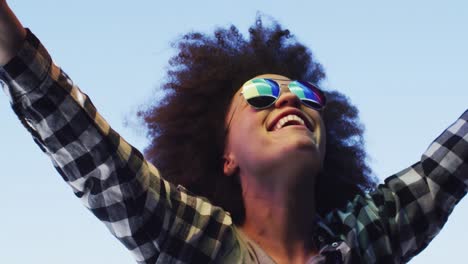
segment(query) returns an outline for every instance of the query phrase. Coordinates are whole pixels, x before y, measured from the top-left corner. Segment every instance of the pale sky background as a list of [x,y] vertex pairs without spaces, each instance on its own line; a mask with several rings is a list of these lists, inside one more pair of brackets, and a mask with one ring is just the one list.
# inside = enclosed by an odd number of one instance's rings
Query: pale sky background
[[[468,107],[468,1],[412,1],[262,1],[258,0],[218,1],[211,0],[162,2],[158,1],[85,0],[77,1],[51,0],[33,1],[9,0],[10,4],[26,27],[30,27],[50,51],[54,59],[90,97],[107,121],[130,142],[142,150],[146,143],[144,131],[135,128],[135,111],[140,104],[154,99],[155,90],[161,82],[168,59],[173,52],[169,43],[182,34],[191,30],[210,32],[217,26],[237,25],[244,34],[254,21],[257,10],[275,18],[311,49],[328,74],[324,87],[343,91],[359,107],[366,132],[367,149],[371,158],[370,163],[376,175],[382,179],[416,162],[429,143],[460,115]],[[46,156],[38,149],[12,112],[5,96],[0,96],[1,146],[0,159],[2,188],[0,192],[0,264],[45,263],[49,264],[102,263],[124,264],[135,262],[126,250],[91,213],[86,210],[54,169]],[[465,263],[468,240],[468,203],[466,199],[459,204],[442,231],[423,253],[413,259],[411,263]]]

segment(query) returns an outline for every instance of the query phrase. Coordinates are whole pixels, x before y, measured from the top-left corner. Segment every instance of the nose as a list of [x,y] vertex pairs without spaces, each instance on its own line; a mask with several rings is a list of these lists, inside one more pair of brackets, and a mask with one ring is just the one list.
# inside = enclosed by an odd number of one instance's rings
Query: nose
[[283,89],[280,96],[275,103],[275,107],[278,108],[284,107],[286,106],[290,106],[294,107],[299,108],[301,103],[300,100],[297,95],[296,95],[289,91],[289,89]]

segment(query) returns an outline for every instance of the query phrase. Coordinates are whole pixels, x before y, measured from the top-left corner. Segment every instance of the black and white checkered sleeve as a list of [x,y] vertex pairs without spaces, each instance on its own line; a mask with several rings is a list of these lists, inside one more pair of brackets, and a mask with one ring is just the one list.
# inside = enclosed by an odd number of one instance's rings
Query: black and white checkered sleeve
[[390,231],[390,241],[403,262],[407,261],[426,247],[431,240],[438,234],[455,206],[467,192],[468,188],[468,111],[465,111],[456,122],[449,127],[432,143],[422,156],[421,161],[408,169],[386,180],[386,185],[389,191],[383,196],[389,198],[386,202],[393,201],[394,217],[387,223]]
[[333,212],[327,216],[329,222],[333,229],[340,234],[342,239],[347,242],[351,250],[349,255],[352,263],[405,263],[425,248],[428,244],[440,231],[454,207],[468,191],[468,111],[464,112],[458,120],[442,133],[429,147],[422,156],[421,161],[406,169],[388,178],[372,193],[362,196],[357,196],[345,209]]
[[47,52],[34,35],[30,31],[21,50],[1,71],[1,77],[5,84],[4,89],[11,100],[13,109],[40,147],[51,159],[55,167],[83,203],[131,252],[138,263],[206,263],[216,258],[221,249],[221,240],[227,241],[231,231],[231,217],[220,208],[213,206],[205,199],[190,195],[183,189],[174,186],[160,177],[157,169],[146,161],[140,153],[117,134],[98,113],[88,97],[82,92],[60,68],[53,64]]
[[[397,174],[388,178],[385,182],[372,197],[378,217],[365,223],[362,234],[369,237],[378,238],[367,247],[367,252],[372,252],[379,259],[391,259],[401,262],[406,262],[426,247],[431,240],[438,234],[455,206],[468,191],[468,111],[464,111],[460,118],[442,133],[429,147],[423,154],[420,162]],[[379,230],[387,236],[376,236]],[[380,248],[387,248],[385,251]]]

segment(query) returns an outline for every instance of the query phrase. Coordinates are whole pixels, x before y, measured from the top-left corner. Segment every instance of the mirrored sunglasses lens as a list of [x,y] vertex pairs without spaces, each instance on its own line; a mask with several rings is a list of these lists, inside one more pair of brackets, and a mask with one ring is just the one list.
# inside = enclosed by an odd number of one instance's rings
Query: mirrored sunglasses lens
[[296,94],[299,98],[305,105],[314,109],[320,110],[325,104],[325,97],[322,91],[312,84],[307,82],[299,81],[294,81],[289,84],[289,88],[292,93]]
[[311,100],[301,100],[302,103],[307,106],[313,109],[320,110],[324,107],[319,103]]
[[268,107],[272,105],[276,100],[279,94],[279,85],[274,81],[269,79],[257,78],[258,79],[253,79],[249,81],[244,84],[242,89],[242,93],[247,102],[255,108],[259,109]]
[[254,97],[247,100],[248,103],[252,106],[259,109],[268,107],[272,105],[276,100],[276,98],[268,96],[256,96],[258,97]]

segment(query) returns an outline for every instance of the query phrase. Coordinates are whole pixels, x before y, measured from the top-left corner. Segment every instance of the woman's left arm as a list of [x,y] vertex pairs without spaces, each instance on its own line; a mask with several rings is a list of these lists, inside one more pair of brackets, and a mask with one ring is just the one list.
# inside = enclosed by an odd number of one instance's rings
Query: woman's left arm
[[362,196],[358,196],[343,210],[334,212],[328,216],[328,221],[337,232],[348,244],[351,250],[349,256],[353,260],[362,263],[405,263],[425,248],[428,244],[440,231],[456,204],[461,200],[468,190],[468,111],[464,111],[460,118],[442,133],[427,149],[418,163],[388,178],[372,193]]
[[394,228],[390,230],[390,237],[393,241],[394,246],[398,247],[402,259],[406,261],[424,249],[433,238],[439,233],[455,206],[464,196],[468,190],[468,109],[431,144],[422,156],[421,161],[408,169],[386,180],[386,185],[397,201],[395,211],[396,215],[388,224]]

